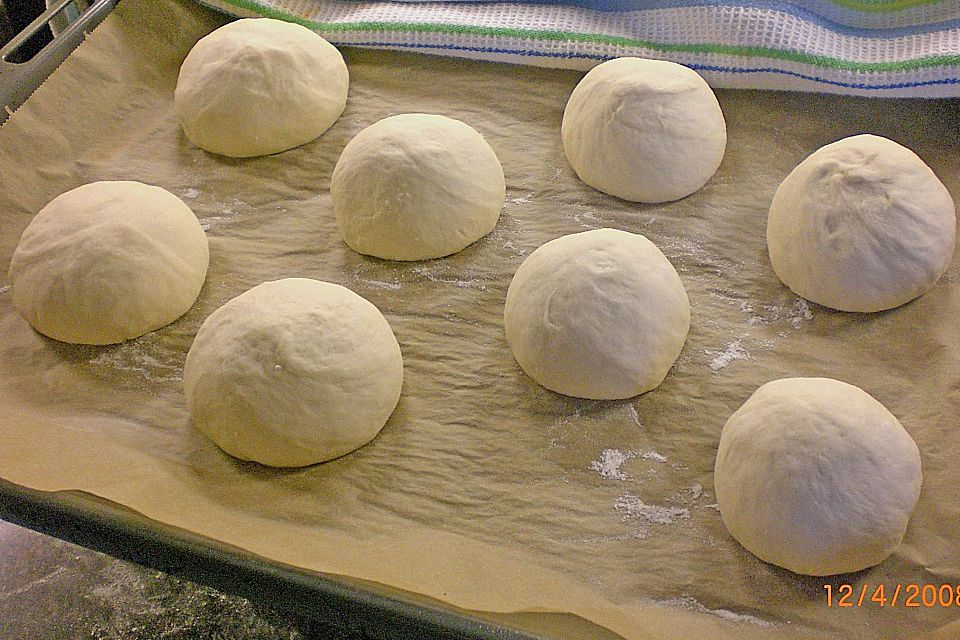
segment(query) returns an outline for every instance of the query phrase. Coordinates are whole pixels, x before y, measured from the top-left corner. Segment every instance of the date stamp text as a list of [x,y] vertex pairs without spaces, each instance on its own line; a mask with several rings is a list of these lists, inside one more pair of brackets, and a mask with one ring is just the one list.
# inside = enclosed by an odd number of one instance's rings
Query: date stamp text
[[823,584],[827,607],[871,607],[942,608],[955,607],[960,609],[960,584],[921,584],[911,583],[886,585],[882,583],[878,584],[865,584],[858,586],[847,584]]

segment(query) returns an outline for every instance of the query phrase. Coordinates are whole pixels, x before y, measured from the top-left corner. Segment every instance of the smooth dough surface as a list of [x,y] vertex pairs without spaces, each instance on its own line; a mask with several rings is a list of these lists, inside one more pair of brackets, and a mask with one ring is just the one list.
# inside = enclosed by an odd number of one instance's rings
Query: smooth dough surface
[[39,212],[23,232],[10,264],[14,306],[39,333],[63,342],[100,345],[123,342],[169,324],[186,312],[195,302],[205,278],[209,260],[208,240],[195,215],[179,198],[162,188],[130,181],[105,181],[86,184],[56,197]]
[[726,144],[726,125],[719,103],[709,85],[693,70],[673,62],[627,57],[606,61],[587,73],[573,91],[564,111],[561,134],[566,156],[580,179],[593,188],[628,201],[656,203],[680,199],[700,189],[716,171],[722,161]]
[[489,233],[496,224],[505,199],[505,181],[501,166],[493,150],[479,133],[463,122],[442,116],[426,114],[402,114],[384,119],[364,129],[346,145],[332,175],[330,192],[341,236],[350,247],[360,253],[393,260],[419,260],[436,258],[456,253]]
[[644,236],[614,229],[600,229],[560,237],[537,248],[520,266],[508,287],[504,315],[506,337],[516,359],[524,371],[545,388],[567,395],[593,399],[616,399],[633,397],[659,386],[683,348],[690,324],[690,309],[687,295],[677,272],[658,248]]
[[883,562],[901,541],[921,490],[922,476],[919,449],[897,419],[880,402],[853,385],[827,378],[788,378],[765,383],[729,418],[721,434],[715,469],[716,496],[723,521],[734,538],[761,559],[797,573],[818,576],[857,571]]
[[277,467],[304,466],[339,457],[364,445],[377,436],[399,401],[404,370],[400,347],[386,319],[374,305],[341,285],[301,278],[291,278],[260,284],[226,303],[205,320],[187,356],[184,371],[184,390],[194,425],[229,455]]
[[910,150],[886,138],[870,135],[858,135],[824,146],[802,161],[780,185],[771,203],[767,226],[767,243],[772,266],[780,280],[795,293],[818,304],[844,311],[873,312],[900,306],[930,290],[950,265],[956,242],[955,206],[949,192],[927,165]]
[[334,124],[345,108],[349,81],[348,70],[339,51],[316,33],[300,25],[267,18],[247,18],[231,22],[199,40],[186,57],[180,69],[174,97],[175,111],[187,137],[194,145],[213,153],[234,157],[248,157],[277,153],[306,143],[318,137]]

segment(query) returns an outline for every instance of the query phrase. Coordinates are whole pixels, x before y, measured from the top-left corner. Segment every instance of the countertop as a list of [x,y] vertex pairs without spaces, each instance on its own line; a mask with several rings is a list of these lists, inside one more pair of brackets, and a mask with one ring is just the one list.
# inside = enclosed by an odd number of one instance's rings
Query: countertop
[[361,637],[352,631],[265,606],[100,553],[0,520],[0,637],[4,640],[55,640],[94,639],[98,640],[217,639],[293,640],[311,638],[327,640],[356,640]]

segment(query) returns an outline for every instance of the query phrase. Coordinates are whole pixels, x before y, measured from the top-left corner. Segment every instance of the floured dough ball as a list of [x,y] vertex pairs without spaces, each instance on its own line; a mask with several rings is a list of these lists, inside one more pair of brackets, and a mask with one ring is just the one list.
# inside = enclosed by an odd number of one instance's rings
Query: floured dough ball
[[872,135],[858,135],[824,146],[802,161],[780,185],[771,204],[767,226],[767,240],[772,266],[780,280],[799,296],[840,311],[876,312],[902,305],[931,289],[950,264],[956,241],[955,205],[948,191],[926,164],[910,150],[890,140]]
[[545,388],[567,395],[592,399],[619,399],[632,397],[657,387],[663,380],[683,347],[690,325],[690,309],[687,295],[677,272],[657,247],[644,236],[614,229],[600,229],[560,237],[537,248],[519,267],[508,289],[504,315],[506,337],[516,359],[525,372]]
[[346,106],[349,78],[347,68],[339,51],[316,33],[300,25],[266,18],[233,21],[199,40],[181,65],[174,97],[175,111],[187,137],[194,145],[213,153],[234,157],[249,157],[277,153],[306,143],[320,136],[336,122]]
[[304,466],[339,457],[366,444],[377,435],[397,405],[402,387],[403,365],[400,348],[386,319],[372,303],[340,285],[300,278],[291,278],[261,284],[234,298],[210,315],[201,327],[185,360],[184,385],[188,407],[195,426],[227,453],[238,458],[276,467]]
[[721,435],[715,469],[716,496],[721,516],[730,533],[748,550],[761,559],[797,573],[818,576],[856,571],[881,563],[901,541],[922,487],[921,461],[918,448],[894,415],[862,389],[836,380],[823,378],[788,378],[763,384],[727,421]]
[[691,194],[703,186],[717,170],[723,158],[726,142],[725,120],[715,95],[706,82],[693,70],[673,62],[624,57],[602,63],[587,73],[573,91],[564,111],[561,133],[565,153],[574,170],[583,182],[598,190],[629,201],[653,203],[677,200]]
[[122,342],[167,325],[185,313],[196,300],[205,279],[209,257],[207,238],[192,210],[178,198],[162,188],[131,181],[108,181],[86,184],[58,196],[40,210],[22,234],[10,265],[14,306],[39,333],[63,342],[100,345]]
[[402,114],[384,119],[364,129],[346,145],[332,175],[330,191],[340,233],[346,243],[356,252],[392,260],[419,260],[437,258],[458,252],[490,232],[495,226],[504,203],[505,183],[502,168],[493,150],[479,133],[463,122],[438,115],[420,114]]

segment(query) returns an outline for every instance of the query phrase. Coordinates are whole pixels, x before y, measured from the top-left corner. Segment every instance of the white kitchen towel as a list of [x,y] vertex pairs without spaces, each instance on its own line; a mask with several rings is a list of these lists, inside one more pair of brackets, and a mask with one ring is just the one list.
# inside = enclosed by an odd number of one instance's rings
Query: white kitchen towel
[[340,0],[201,0],[210,7],[238,16],[264,16],[296,22],[315,30],[334,44],[404,50],[553,67],[588,68],[613,57],[632,56],[673,60],[699,71],[713,87],[765,88],[825,92],[871,96],[960,97],[960,0],[800,0],[792,2],[755,0],[728,1],[704,0],[567,0],[525,3],[467,0],[439,2],[403,1],[347,2]]

